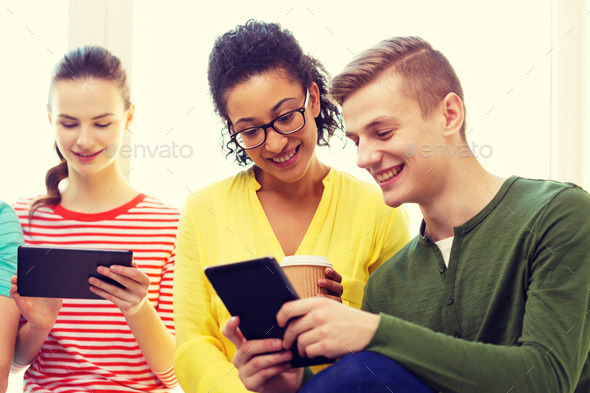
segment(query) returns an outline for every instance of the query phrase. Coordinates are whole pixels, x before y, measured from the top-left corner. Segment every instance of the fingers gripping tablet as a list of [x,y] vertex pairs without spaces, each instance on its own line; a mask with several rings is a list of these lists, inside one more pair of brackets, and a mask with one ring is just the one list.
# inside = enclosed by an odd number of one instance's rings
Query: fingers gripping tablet
[[104,299],[90,291],[88,279],[92,276],[114,285],[122,287],[118,282],[97,273],[97,267],[114,265],[131,266],[132,252],[128,250],[83,249],[52,247],[20,246],[18,250],[17,280],[18,292],[21,296],[63,298],[92,299]]
[[[275,259],[271,257],[265,257],[247,261],[207,267],[205,269],[205,273],[210,282],[232,316],[240,316],[240,330],[246,339],[282,338],[285,330],[277,325],[276,315],[284,303],[299,298],[288,279]],[[299,357],[295,343],[291,349],[293,353],[292,366],[298,367],[330,363],[334,361],[323,357],[309,358]]]

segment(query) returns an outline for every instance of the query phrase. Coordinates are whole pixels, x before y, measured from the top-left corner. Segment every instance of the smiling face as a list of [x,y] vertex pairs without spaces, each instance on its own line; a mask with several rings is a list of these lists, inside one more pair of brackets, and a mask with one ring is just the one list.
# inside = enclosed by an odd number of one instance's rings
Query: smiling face
[[67,162],[69,174],[77,173],[83,175],[90,175],[100,173],[106,169],[119,170],[116,164],[118,151],[123,137],[125,128],[128,127],[133,117],[133,106],[126,110],[117,82],[91,78],[84,80],[63,80],[56,83],[54,87],[49,115],[50,122],[55,130],[55,140],[60,151]]
[[415,100],[404,97],[399,86],[399,77],[389,74],[378,78],[350,95],[342,104],[343,114],[348,137],[358,145],[358,166],[367,170],[381,187],[385,202],[390,206],[398,206],[406,202],[422,203],[424,195],[430,195],[441,179],[441,170],[444,166],[436,155],[427,156],[420,153],[422,146],[435,146],[445,143],[445,118],[438,109],[424,119],[419,105]]
[[[250,127],[260,126],[270,122],[288,112],[296,110],[304,105],[306,93],[299,83],[290,80],[279,70],[273,70],[253,77],[237,85],[227,93],[226,98],[227,113],[232,125],[231,131],[235,133]],[[246,151],[251,160],[266,174],[282,182],[292,183],[302,179],[307,173],[311,163],[315,158],[315,148],[318,136],[316,123],[314,119],[319,113],[319,90],[313,83],[309,90],[309,98],[305,112],[305,126],[300,130],[292,134],[286,135],[279,134],[271,127],[267,128],[266,141],[260,146]]]

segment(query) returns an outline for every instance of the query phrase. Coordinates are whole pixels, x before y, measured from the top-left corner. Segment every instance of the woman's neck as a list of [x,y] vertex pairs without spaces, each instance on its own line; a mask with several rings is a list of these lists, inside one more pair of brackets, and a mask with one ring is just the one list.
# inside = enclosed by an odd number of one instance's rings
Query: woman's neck
[[92,213],[98,213],[108,211],[118,207],[128,202],[139,194],[125,179],[115,162],[112,170],[104,170],[99,173],[88,175],[70,171],[67,181],[68,183],[67,187],[63,190],[61,203],[66,209],[79,212]]
[[318,158],[314,155],[307,170],[302,178],[294,182],[284,182],[256,168],[255,171],[256,178],[261,186],[260,192],[271,192],[279,194],[286,198],[292,199],[309,197],[309,196],[323,192],[323,180],[329,172],[330,168],[326,165],[320,162]]

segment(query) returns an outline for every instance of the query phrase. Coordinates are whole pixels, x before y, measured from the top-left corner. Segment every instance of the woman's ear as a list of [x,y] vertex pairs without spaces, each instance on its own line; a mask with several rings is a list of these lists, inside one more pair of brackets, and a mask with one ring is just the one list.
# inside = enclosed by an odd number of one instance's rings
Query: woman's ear
[[46,109],[48,117],[49,122],[51,126],[53,126],[53,122],[50,108],[48,104],[46,105]]
[[443,130],[443,135],[447,137],[453,134],[459,134],[465,119],[464,107],[461,99],[456,93],[450,92],[446,96],[441,103],[441,107],[445,122]]
[[126,120],[125,129],[129,129],[134,117],[135,108],[133,103],[130,103],[130,106],[127,112]]
[[312,112],[314,118],[317,118],[319,115],[321,110],[320,95],[319,89],[316,83],[312,82],[311,86],[309,88],[310,99],[311,109],[311,114]]

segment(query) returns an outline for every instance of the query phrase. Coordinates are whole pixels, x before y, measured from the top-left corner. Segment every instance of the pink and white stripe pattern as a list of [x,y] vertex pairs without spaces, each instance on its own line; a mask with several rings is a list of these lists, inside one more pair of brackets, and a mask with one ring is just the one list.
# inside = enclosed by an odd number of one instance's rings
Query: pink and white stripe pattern
[[[151,370],[148,365],[122,314],[114,304],[105,300],[86,300],[64,299],[57,321],[38,355],[26,372],[24,378],[24,392],[167,392],[177,384],[173,369],[165,370]],[[142,194],[117,209],[102,213],[81,213],[69,211],[59,205],[53,208],[43,207],[36,211],[33,220],[29,223],[28,212],[33,199],[19,200],[14,207],[21,223],[26,244],[47,246],[133,250],[135,263],[150,277],[151,282],[148,293],[148,298],[169,330],[174,332],[172,291],[175,251],[175,240],[179,216],[179,210]],[[19,369],[19,365],[14,364],[12,369]]]

